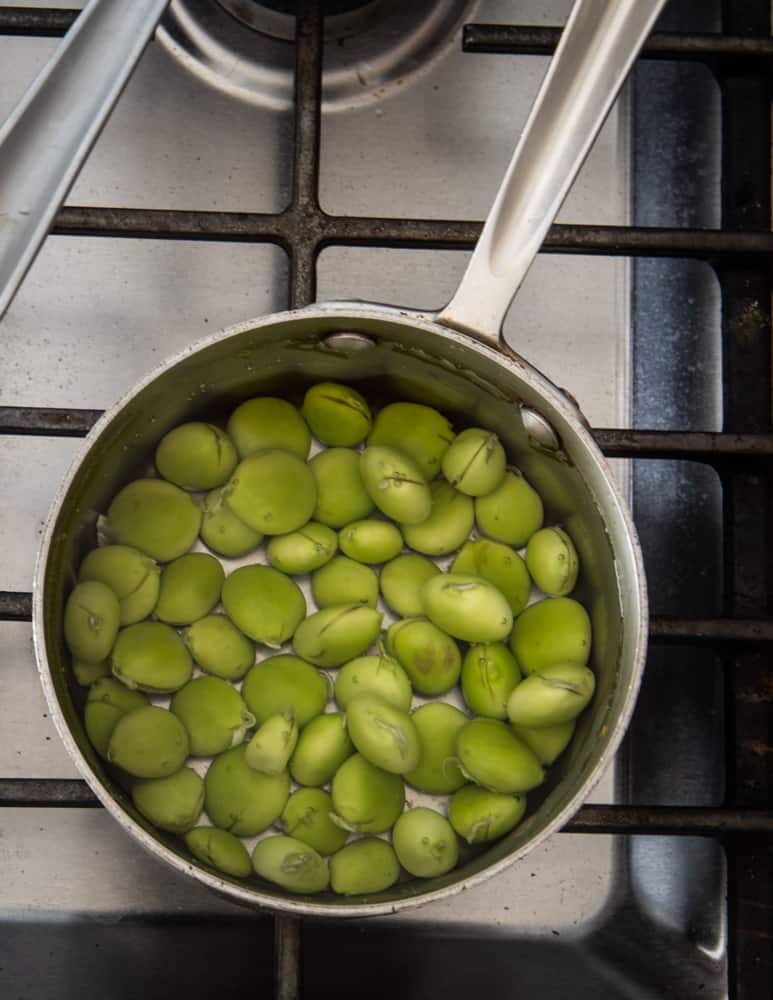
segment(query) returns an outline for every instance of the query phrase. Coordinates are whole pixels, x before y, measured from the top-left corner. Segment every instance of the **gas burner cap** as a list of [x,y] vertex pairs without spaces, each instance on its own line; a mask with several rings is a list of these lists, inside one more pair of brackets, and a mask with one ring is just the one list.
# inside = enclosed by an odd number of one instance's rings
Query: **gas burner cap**
[[[324,27],[323,110],[340,109],[378,102],[409,83],[413,77],[424,72],[456,44],[459,26],[473,16],[478,0],[416,0],[410,3],[396,3],[392,0],[328,0],[321,3],[326,13]],[[236,98],[281,110],[289,109],[293,103],[295,17],[293,0],[172,0],[157,32],[157,38],[187,69]]]

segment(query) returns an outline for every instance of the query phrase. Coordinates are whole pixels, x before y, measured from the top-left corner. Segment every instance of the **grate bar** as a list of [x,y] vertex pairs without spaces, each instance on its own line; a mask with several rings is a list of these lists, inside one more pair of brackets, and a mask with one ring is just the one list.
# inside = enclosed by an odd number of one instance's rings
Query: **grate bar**
[[[755,834],[767,836],[773,835],[773,811],[762,809],[744,809],[700,807],[603,805],[584,805],[564,829],[564,832],[614,834],[696,835],[713,836],[731,834]],[[79,779],[0,779],[0,807],[81,807],[85,808],[100,807],[100,802],[85,782]]]
[[28,592],[22,592],[0,591],[0,621],[31,621],[32,615],[32,595]]
[[[773,619],[696,619],[655,617],[650,620],[650,638],[655,641],[667,641],[725,643],[764,643],[773,642]],[[23,592],[0,591],[0,621],[31,621],[32,594]]]
[[750,643],[773,642],[773,619],[689,619],[665,617],[655,617],[650,620],[649,632],[651,640],[722,643]]
[[0,806],[13,807],[47,808],[52,807],[100,807],[100,803],[85,781],[78,779],[36,779],[20,778],[6,779],[0,778]]
[[[763,37],[754,38],[713,34],[656,32],[651,35],[642,50],[642,58],[715,60],[720,59],[769,60],[773,55],[773,40]],[[470,24],[465,26],[463,36],[463,51],[477,53],[551,55],[560,40],[561,28],[552,27],[485,24]],[[8,6],[0,8],[0,34],[39,37],[61,37],[69,30],[80,12],[76,9],[36,8]]]
[[63,37],[80,14],[80,10],[68,9],[17,7],[0,7],[0,35],[22,35],[34,37]]
[[295,133],[293,151],[293,192],[291,204],[286,214],[293,234],[290,244],[290,280],[289,299],[291,308],[298,308],[314,302],[316,297],[316,260],[321,244],[320,231],[323,217],[318,201],[321,120],[322,58],[322,13],[318,3],[306,2],[301,7],[296,26],[295,101]]
[[666,806],[639,806],[585,805],[565,827],[563,832],[687,836],[710,836],[740,834],[750,834],[773,836],[773,811],[767,810]]
[[[52,233],[62,235],[184,239],[275,243],[288,251],[299,241],[316,252],[328,245],[472,250],[483,224],[475,221],[332,216],[307,200],[280,213],[217,212],[107,207],[66,206],[59,211]],[[553,224],[542,247],[544,252],[713,259],[741,255],[773,255],[773,233],[660,227],[636,227]]]
[[275,922],[274,976],[274,1000],[298,1000],[301,994],[301,950],[302,944],[301,935],[302,927],[300,919],[285,915],[276,915]]
[[594,429],[592,433],[606,457],[677,459],[709,462],[714,459],[737,458],[773,458],[773,434],[739,434],[712,432],[689,432],[652,430]]
[[[596,428],[592,433],[605,455],[612,458],[667,458],[709,462],[716,460],[739,458],[765,459],[773,457],[773,434],[759,433],[738,434],[713,432],[693,432]],[[88,433],[104,411],[91,409],[0,406],[0,434],[82,437]]]
[[101,415],[102,411],[98,410],[37,407],[22,407],[0,406],[0,433],[18,435],[35,435],[60,437],[83,437],[88,433]]
[[63,206],[57,215],[52,233],[60,235],[98,236],[251,242],[273,242],[288,249],[294,235],[290,210],[280,213],[253,213],[107,207],[91,207]]
[[[746,68],[759,73],[770,69],[764,63],[773,59],[773,40],[769,37],[752,37],[712,34],[694,34],[654,32],[642,48],[641,57],[651,59],[715,61],[719,60],[756,60]],[[468,24],[463,29],[463,51],[475,53],[550,55],[555,51],[563,29],[549,27],[485,24]]]

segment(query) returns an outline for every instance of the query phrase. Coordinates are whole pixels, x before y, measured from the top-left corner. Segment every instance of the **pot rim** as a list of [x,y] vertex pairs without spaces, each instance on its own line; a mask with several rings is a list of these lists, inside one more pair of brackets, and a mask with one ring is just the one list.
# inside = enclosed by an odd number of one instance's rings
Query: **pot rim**
[[[325,302],[240,322],[201,339],[154,368],[104,412],[84,440],[57,491],[47,516],[34,571],[32,601],[32,632],[38,671],[52,720],[72,760],[95,795],[114,818],[145,850],[219,894],[239,903],[298,916],[342,918],[385,915],[450,898],[460,892],[479,885],[520,860],[564,826],[578,810],[607,769],[625,733],[636,702],[645,662],[648,626],[648,608],[643,560],[633,521],[621,493],[576,403],[526,361],[436,322],[435,314],[363,302]],[[297,320],[340,318],[342,332],[348,320],[381,320],[418,328],[442,338],[455,340],[503,365],[518,367],[517,374],[565,417],[585,451],[605,478],[616,517],[623,523],[634,571],[636,591],[632,604],[635,613],[625,625],[636,630],[631,677],[618,714],[604,735],[606,745],[594,767],[565,806],[528,841],[507,856],[448,885],[387,902],[348,903],[344,896],[339,904],[274,896],[250,886],[233,883],[184,859],[155,838],[129,815],[86,760],[70,729],[58,699],[46,651],[43,588],[50,547],[61,509],[84,459],[94,443],[121,412],[146,387],[188,357],[232,337]]]

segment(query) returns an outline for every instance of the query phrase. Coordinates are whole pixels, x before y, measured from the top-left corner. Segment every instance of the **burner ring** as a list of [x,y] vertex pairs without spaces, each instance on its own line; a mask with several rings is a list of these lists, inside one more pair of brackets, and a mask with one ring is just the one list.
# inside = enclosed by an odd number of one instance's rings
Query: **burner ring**
[[[299,0],[214,0],[221,6],[240,21],[252,29],[286,41],[294,41],[295,19]],[[373,14],[373,8],[383,7],[383,0],[317,0],[325,19],[324,33],[326,39],[342,37],[361,29],[367,18]]]
[[[472,16],[478,0],[417,0],[410,4],[396,4],[388,0],[369,0],[354,7],[355,0],[338,0],[334,7],[350,9],[326,17],[324,26],[325,48],[322,88],[322,108],[328,111],[377,103],[425,72],[457,42],[459,26]],[[295,17],[254,0],[173,0],[155,35],[162,45],[192,73],[238,99],[279,110],[290,110],[294,101]],[[287,2],[275,6],[288,8]]]

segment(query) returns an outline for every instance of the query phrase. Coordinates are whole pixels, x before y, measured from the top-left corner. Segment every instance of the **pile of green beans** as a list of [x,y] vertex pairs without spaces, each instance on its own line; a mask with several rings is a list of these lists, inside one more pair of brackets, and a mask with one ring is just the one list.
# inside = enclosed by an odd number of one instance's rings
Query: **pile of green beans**
[[366,399],[350,386],[322,382],[309,388],[300,407],[273,396],[248,399],[236,408],[224,427],[193,421],[168,431],[156,447],[155,475],[127,483],[100,519],[98,547],[86,554],[64,610],[64,635],[76,681],[85,687],[84,727],[96,752],[129,787],[136,810],[159,829],[179,836],[201,865],[236,879],[258,878],[296,893],[373,894],[404,880],[439,877],[470,857],[470,845],[486,845],[515,829],[526,813],[528,796],[572,739],[576,721],[594,695],[590,616],[572,595],[581,569],[573,541],[561,525],[545,525],[542,498],[508,459],[496,433],[476,426],[456,432],[443,414],[415,402],[388,403],[374,415]]

